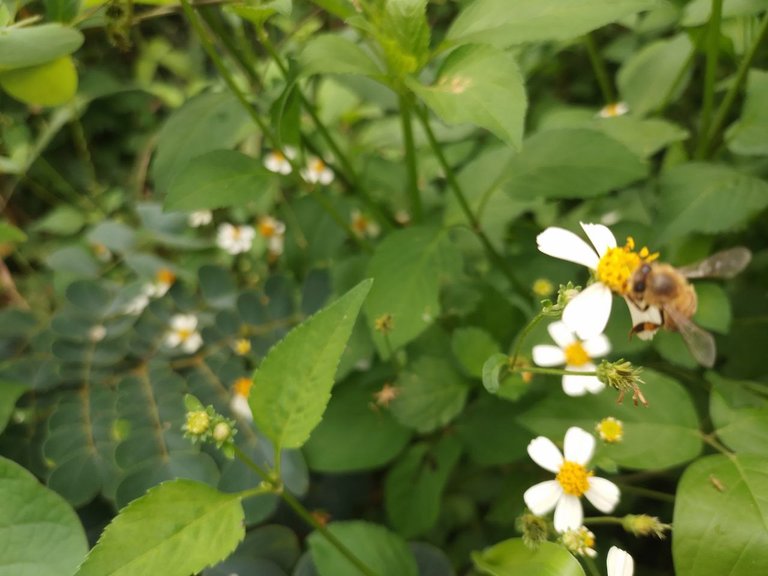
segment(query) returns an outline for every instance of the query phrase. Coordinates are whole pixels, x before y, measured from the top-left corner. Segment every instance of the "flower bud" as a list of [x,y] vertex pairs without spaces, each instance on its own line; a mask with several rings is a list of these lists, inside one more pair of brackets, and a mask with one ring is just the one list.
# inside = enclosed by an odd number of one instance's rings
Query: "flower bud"
[[640,515],[626,515],[622,520],[622,525],[625,530],[636,536],[654,536],[660,539],[666,538],[665,532],[671,530],[671,525],[663,523],[656,517],[642,514]]

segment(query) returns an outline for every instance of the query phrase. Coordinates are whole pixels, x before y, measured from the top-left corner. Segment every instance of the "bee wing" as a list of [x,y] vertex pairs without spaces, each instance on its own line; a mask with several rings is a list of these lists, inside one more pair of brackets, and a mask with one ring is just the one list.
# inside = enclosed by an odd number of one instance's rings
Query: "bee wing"
[[685,342],[695,360],[700,364],[708,368],[712,368],[716,358],[716,347],[714,338],[711,334],[694,323],[694,322],[671,306],[665,306],[664,311],[674,322]]
[[741,272],[749,264],[752,255],[750,250],[744,247],[737,247],[718,252],[699,262],[691,265],[678,268],[678,271],[688,278],[702,278],[706,277],[723,278],[730,278]]

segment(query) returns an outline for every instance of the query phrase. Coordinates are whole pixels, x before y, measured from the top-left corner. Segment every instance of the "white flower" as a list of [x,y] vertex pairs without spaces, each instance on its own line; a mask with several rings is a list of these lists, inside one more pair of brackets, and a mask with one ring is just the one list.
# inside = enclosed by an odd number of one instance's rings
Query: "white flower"
[[[567,327],[564,322],[552,322],[548,327],[548,332],[557,345],[535,345],[532,350],[533,360],[537,365],[546,367],[559,366],[565,364],[565,369],[571,371],[595,372],[596,367],[591,359],[603,356],[609,352],[610,344],[605,335],[601,334],[584,341],[575,338],[571,329]],[[604,384],[594,375],[583,375],[563,375],[562,384],[564,392],[570,396],[581,396],[589,392],[594,394],[603,390]]]
[[230,402],[230,408],[235,415],[250,422],[254,421],[251,409],[248,402],[248,399],[253,382],[251,378],[241,377],[236,380],[233,386],[233,393]]
[[359,209],[353,209],[351,212],[350,221],[351,227],[356,236],[361,237],[365,237],[376,238],[380,233],[380,228],[377,222],[364,215]]
[[180,346],[185,353],[194,353],[201,347],[203,343],[201,335],[197,330],[197,325],[198,321],[196,316],[189,314],[177,314],[172,317],[170,321],[170,329],[165,338],[165,345],[170,348],[175,348]]
[[160,268],[156,273],[154,282],[146,284],[142,289],[143,294],[150,298],[158,298],[165,295],[175,281],[176,277],[172,270],[165,268]]
[[252,246],[253,240],[255,236],[255,231],[253,227],[245,225],[240,226],[227,223],[219,225],[216,242],[218,246],[229,253],[233,255],[249,251]]
[[608,104],[601,109],[597,114],[598,117],[603,118],[612,118],[622,116],[629,112],[629,105],[625,102],[617,102]]
[[270,254],[277,256],[283,253],[284,245],[284,236],[286,227],[284,223],[270,216],[263,216],[258,223],[258,231],[261,236],[267,240],[267,247]]
[[638,252],[634,251],[634,240],[630,237],[624,247],[618,247],[615,237],[608,228],[600,224],[580,224],[593,245],[591,246],[573,232],[557,227],[549,227],[537,236],[537,243],[540,251],[551,256],[586,266],[594,271],[596,281],[590,285],[567,304],[562,316],[563,322],[583,339],[588,339],[603,332],[608,322],[612,305],[612,291],[624,296],[629,294],[632,275],[642,263],[654,260],[659,254],[651,254],[645,246]]
[[204,226],[211,223],[213,216],[211,211],[207,210],[201,210],[190,213],[188,217],[188,222],[189,226],[194,227],[199,227]]
[[526,505],[535,515],[544,515],[554,509],[554,527],[560,533],[578,528],[583,522],[583,511],[580,497],[584,496],[601,512],[610,513],[619,502],[620,492],[615,484],[606,479],[594,476],[586,467],[593,454],[595,446],[595,438],[581,428],[572,427],[567,430],[564,440],[564,456],[551,440],[540,435],[528,444],[528,454],[538,465],[551,472],[556,473],[556,479],[542,482],[531,487],[523,494]]
[[123,308],[123,312],[128,315],[132,315],[137,316],[142,313],[149,303],[149,297],[146,293],[142,292],[129,301]]
[[631,555],[618,547],[612,546],[607,555],[607,576],[633,576],[634,572],[634,561]]
[[274,150],[266,155],[263,161],[264,166],[270,171],[284,175],[290,174],[292,171],[292,167],[289,160],[293,160],[296,156],[296,151],[293,147],[285,146],[283,150]]
[[323,185],[329,185],[334,179],[334,173],[322,160],[316,157],[308,158],[307,167],[301,170],[301,176],[306,182],[313,183],[319,183]]

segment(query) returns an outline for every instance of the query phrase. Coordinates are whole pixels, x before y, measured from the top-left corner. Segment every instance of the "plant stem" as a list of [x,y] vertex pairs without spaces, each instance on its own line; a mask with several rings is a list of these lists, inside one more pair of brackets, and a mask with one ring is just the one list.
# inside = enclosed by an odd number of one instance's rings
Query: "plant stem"
[[623,518],[611,516],[603,516],[599,517],[587,517],[583,519],[583,524],[585,525],[589,524],[594,525],[623,525]]
[[520,367],[510,366],[509,369],[512,372],[525,372],[537,374],[554,375],[568,375],[591,376],[597,376],[597,371],[583,371],[541,367],[531,366]]
[[703,442],[704,442],[717,451],[729,458],[733,456],[733,453],[715,439],[715,432],[708,434],[700,433],[700,436]]
[[591,576],[600,576],[600,572],[594,560],[588,556],[584,556],[582,559],[587,568],[588,571]]
[[628,493],[646,497],[652,499],[665,502],[674,503],[675,499],[674,495],[658,491],[640,487],[627,485],[621,485],[621,490]]
[[544,317],[543,313],[540,312],[532,318],[519,335],[515,343],[515,347],[509,364],[510,366],[510,370],[514,370],[516,367],[519,354],[522,343],[531,331]]
[[591,34],[586,34],[583,38],[592,67],[602,93],[603,98],[606,104],[611,104],[615,102],[616,98],[609,76],[604,60],[600,54],[595,41]]
[[412,104],[409,94],[401,94],[399,98],[402,131],[405,148],[405,156],[407,171],[407,182],[406,187],[410,200],[412,216],[415,222],[420,222],[423,217],[423,213],[422,204],[418,187],[418,176],[415,147],[411,117]]
[[714,94],[718,60],[719,50],[720,30],[723,0],[712,0],[711,14],[707,30],[706,60],[702,109],[699,136],[695,153],[695,158],[701,159],[705,156],[708,146],[708,137],[710,130],[714,101]]

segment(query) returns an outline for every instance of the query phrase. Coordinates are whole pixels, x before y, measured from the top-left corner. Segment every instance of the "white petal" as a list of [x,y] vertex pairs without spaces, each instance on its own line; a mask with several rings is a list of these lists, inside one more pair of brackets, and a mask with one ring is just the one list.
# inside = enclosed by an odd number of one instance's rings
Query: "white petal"
[[610,316],[612,301],[612,295],[610,289],[602,283],[596,282],[589,286],[568,303],[563,311],[562,320],[570,328],[583,340],[589,339],[603,332]]
[[631,555],[619,548],[612,546],[607,555],[607,572],[608,576],[633,576],[634,572],[634,561]]
[[558,482],[554,480],[551,480],[539,483],[526,490],[523,497],[526,505],[534,514],[541,515],[549,513],[555,506],[563,494],[562,488]]
[[599,224],[580,223],[582,228],[587,235],[593,245],[599,256],[603,256],[609,248],[615,248],[617,244],[615,237],[611,231],[606,226]]
[[559,347],[564,349],[574,342],[576,340],[572,330],[571,331],[563,321],[558,321],[549,324],[548,329],[549,334]]
[[596,377],[592,376],[588,377],[588,381],[585,382],[586,386],[588,392],[592,394],[597,394],[601,392],[605,388],[605,384]]
[[533,347],[532,352],[533,362],[538,365],[544,367],[559,366],[565,364],[565,355],[563,351],[556,346],[550,345],[537,345]]
[[590,477],[588,481],[589,483],[589,488],[584,494],[589,501],[600,511],[604,513],[611,513],[618,503],[620,498],[620,490],[614,483],[606,479],[598,477]]
[[197,317],[191,314],[178,314],[171,317],[170,324],[171,328],[175,331],[190,330],[194,330],[197,325]]
[[581,238],[572,232],[558,227],[549,227],[537,236],[537,243],[539,250],[543,253],[553,257],[584,265],[592,269],[596,269],[599,259],[597,253]]
[[604,334],[599,334],[583,342],[583,347],[591,359],[592,358],[598,358],[604,356],[610,352],[611,347],[610,342]]
[[583,511],[581,502],[579,498],[573,495],[567,494],[563,494],[557,503],[554,516],[554,526],[556,531],[560,533],[570,530],[578,529],[582,525],[583,519]]
[[586,379],[590,378],[590,376],[564,375],[562,381],[563,390],[568,396],[575,397],[584,396],[587,392],[587,384]]
[[575,426],[568,429],[565,435],[564,442],[564,448],[565,460],[573,462],[585,466],[590,460],[594,452],[595,444],[595,438],[591,434],[580,428]]
[[527,448],[528,453],[532,460],[544,469],[554,473],[558,473],[563,462],[563,458],[562,454],[555,444],[550,439],[540,436],[531,441]]
[[186,353],[190,354],[195,352],[201,347],[203,343],[201,335],[197,332],[194,332],[185,339],[182,345],[182,350]]
[[253,416],[248,401],[248,399],[238,394],[235,394],[230,401],[230,408],[235,415],[250,422],[253,421]]
[[165,336],[164,345],[170,348],[175,348],[180,344],[181,340],[179,336],[176,332],[170,332]]

